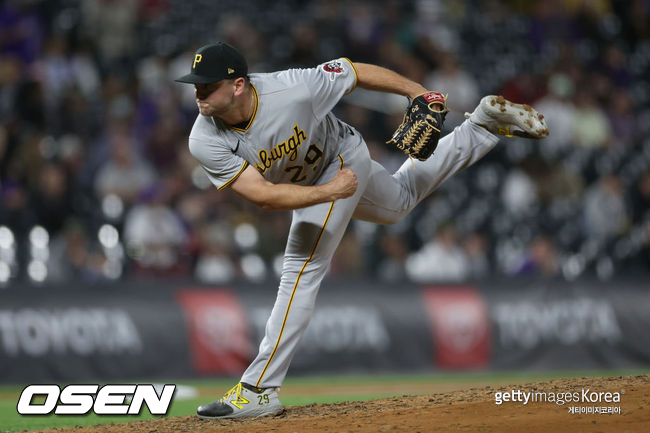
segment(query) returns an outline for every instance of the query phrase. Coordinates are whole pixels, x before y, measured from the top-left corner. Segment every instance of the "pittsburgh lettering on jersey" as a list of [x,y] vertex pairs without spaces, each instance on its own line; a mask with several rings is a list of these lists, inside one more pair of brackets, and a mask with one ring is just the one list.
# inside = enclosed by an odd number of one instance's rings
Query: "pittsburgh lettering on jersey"
[[294,161],[298,155],[299,148],[303,142],[308,139],[305,133],[297,123],[293,128],[293,134],[286,140],[272,147],[268,153],[266,149],[259,150],[258,154],[260,162],[255,164],[256,169],[263,174],[272,166],[274,162],[288,155],[290,161]]

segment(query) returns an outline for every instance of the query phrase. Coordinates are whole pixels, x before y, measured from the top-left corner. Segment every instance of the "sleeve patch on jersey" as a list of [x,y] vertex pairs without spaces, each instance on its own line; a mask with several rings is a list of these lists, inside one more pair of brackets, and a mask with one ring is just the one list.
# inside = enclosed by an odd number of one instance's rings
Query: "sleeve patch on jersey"
[[337,61],[333,61],[324,65],[323,68],[326,72],[337,73],[339,73],[343,71],[342,63]]

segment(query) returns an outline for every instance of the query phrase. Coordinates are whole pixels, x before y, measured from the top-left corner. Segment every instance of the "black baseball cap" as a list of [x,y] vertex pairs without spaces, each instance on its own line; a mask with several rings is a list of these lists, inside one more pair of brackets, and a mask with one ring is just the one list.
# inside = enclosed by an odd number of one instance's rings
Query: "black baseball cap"
[[195,84],[206,84],[223,80],[247,76],[248,72],[248,67],[245,59],[234,47],[222,42],[205,45],[197,50],[194,57],[190,73],[175,80],[177,82]]

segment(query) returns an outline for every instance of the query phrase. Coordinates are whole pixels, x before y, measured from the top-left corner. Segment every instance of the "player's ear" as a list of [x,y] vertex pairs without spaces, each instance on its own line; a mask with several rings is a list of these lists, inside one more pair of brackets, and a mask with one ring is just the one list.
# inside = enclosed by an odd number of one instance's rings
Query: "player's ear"
[[246,79],[242,77],[237,77],[239,78],[234,79],[233,84],[235,95],[239,95],[243,93],[246,87]]

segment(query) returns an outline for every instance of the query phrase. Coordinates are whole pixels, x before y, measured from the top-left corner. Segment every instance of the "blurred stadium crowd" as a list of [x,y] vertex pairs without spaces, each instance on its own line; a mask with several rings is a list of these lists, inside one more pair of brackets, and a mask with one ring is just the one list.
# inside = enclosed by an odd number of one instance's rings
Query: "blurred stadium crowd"
[[[462,281],[493,276],[537,276],[570,279],[593,275],[603,279],[633,274],[647,278],[650,274],[650,4],[649,0],[437,1],[159,0],[5,0],[0,7],[0,284],[116,280],[126,278],[192,278],[213,284],[240,279],[262,281],[277,276],[290,220],[289,212],[264,212],[229,192],[217,192],[187,150],[187,136],[197,112],[191,88],[172,81],[187,71],[196,47],[221,39],[239,48],[247,56],[252,73],[313,65],[342,56],[389,67],[433,89],[449,93],[448,131],[463,120],[462,113],[473,109],[483,95],[497,93],[517,102],[531,103],[545,115],[552,135],[542,142],[506,138],[482,161],[449,181],[399,224],[385,227],[353,221],[331,265],[330,275],[362,276],[390,281]],[[363,132],[374,159],[395,170],[405,157],[384,143],[401,120],[405,99],[356,91],[337,106],[337,115]]]

